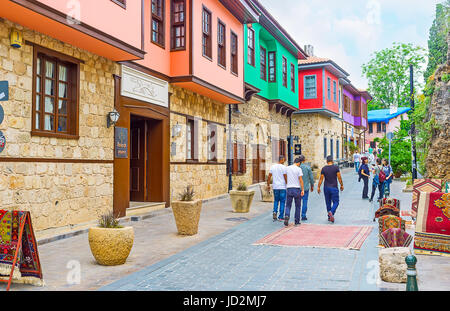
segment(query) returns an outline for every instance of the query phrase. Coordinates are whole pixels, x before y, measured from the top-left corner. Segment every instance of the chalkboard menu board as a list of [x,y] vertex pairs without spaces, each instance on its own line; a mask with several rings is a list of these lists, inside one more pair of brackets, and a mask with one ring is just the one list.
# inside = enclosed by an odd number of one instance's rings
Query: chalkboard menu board
[[115,127],[115,158],[124,158],[124,159],[128,158],[128,130],[127,128]]

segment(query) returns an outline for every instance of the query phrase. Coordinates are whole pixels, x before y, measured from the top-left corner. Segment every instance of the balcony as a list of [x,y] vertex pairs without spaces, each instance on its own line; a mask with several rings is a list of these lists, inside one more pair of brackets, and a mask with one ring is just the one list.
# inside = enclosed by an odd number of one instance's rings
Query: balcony
[[146,53],[142,49],[142,5],[140,1],[127,1],[126,6],[122,6],[120,1],[102,0],[91,1],[87,0],[75,1],[71,6],[70,2],[55,0],[0,0],[0,17],[38,32],[106,58],[115,61],[142,59]]

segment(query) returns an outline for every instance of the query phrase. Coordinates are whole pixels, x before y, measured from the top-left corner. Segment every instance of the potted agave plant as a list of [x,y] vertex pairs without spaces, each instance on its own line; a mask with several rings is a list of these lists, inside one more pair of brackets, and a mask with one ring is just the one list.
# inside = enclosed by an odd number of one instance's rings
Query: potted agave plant
[[172,208],[178,231],[179,235],[194,235],[198,233],[198,228],[201,211],[202,204],[202,200],[194,200],[195,193],[192,186],[187,186],[185,190],[181,193],[180,197],[180,201],[176,201],[172,202]]
[[229,192],[232,206],[234,212],[237,213],[247,213],[250,211],[250,207],[255,193],[255,191],[249,190],[248,189],[247,185],[244,183],[240,183],[237,188],[236,190],[232,190]]
[[124,227],[120,225],[118,219],[115,217],[113,211],[100,216],[98,226],[90,228],[88,236],[90,248],[93,255],[96,260],[100,265],[111,266],[124,264],[129,255],[134,242],[134,231],[133,227]]

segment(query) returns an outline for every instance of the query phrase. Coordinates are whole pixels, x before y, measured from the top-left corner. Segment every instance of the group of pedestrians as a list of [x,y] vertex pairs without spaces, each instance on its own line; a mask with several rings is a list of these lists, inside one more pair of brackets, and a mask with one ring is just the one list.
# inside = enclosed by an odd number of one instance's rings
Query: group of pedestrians
[[[372,202],[377,188],[379,191],[378,201],[382,199],[386,191],[389,193],[390,191],[390,184],[392,183],[393,175],[393,171],[387,159],[382,159],[378,157],[376,152],[371,153],[367,156],[362,156],[357,152],[354,154],[355,168],[358,167],[356,170],[359,176],[359,181],[363,180],[363,186],[362,199],[369,199],[369,202]],[[372,188],[371,197],[368,196],[369,188],[369,180],[372,173]],[[361,160],[357,161],[358,157]]]
[[[286,160],[284,156],[280,156],[279,162],[271,167],[266,185],[269,189],[271,181],[273,186],[274,198],[273,220],[284,221],[284,225],[288,227],[291,213],[292,202],[295,202],[294,226],[298,226],[303,221],[307,221],[308,200],[310,192],[314,192],[314,178],[311,168],[305,164],[306,159],[304,155],[301,155],[295,159],[293,164],[289,166],[284,165]],[[324,193],[327,210],[328,221],[334,223],[334,218],[339,202],[339,198],[338,179],[341,186],[339,190],[343,191],[344,187],[338,166],[334,166],[332,156],[327,156],[327,165],[322,168],[321,175],[318,185],[317,192],[321,193],[321,186],[324,181]]]

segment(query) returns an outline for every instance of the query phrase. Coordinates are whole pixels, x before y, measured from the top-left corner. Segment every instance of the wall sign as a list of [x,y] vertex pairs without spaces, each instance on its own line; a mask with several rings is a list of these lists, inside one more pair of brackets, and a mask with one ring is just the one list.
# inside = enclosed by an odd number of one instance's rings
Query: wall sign
[[294,149],[295,147],[295,152],[294,150],[295,155],[301,155],[302,153],[302,151],[301,144],[295,144]]
[[0,104],[0,123],[1,125],[4,119],[4,110],[2,106]]
[[121,94],[123,96],[132,98],[168,108],[168,82],[165,81],[133,69],[122,65]]
[[124,159],[128,158],[128,130],[127,128],[115,127],[115,158],[122,158]]
[[0,153],[4,150],[6,143],[6,139],[2,132],[0,130]]
[[8,81],[0,81],[0,101],[5,101],[9,100],[9,85]]

